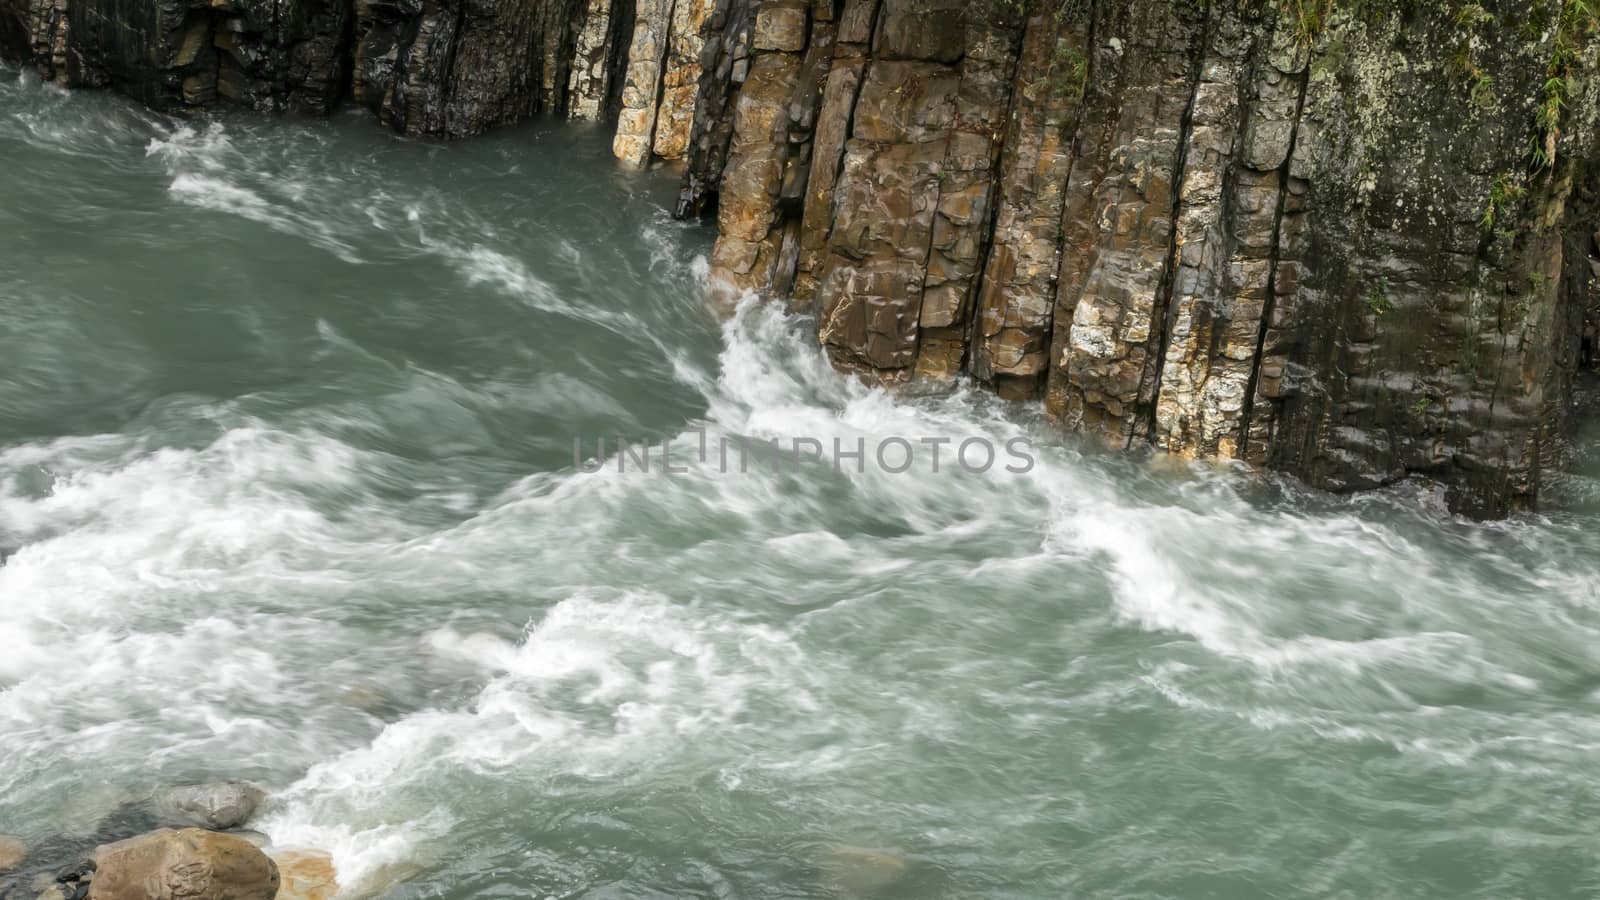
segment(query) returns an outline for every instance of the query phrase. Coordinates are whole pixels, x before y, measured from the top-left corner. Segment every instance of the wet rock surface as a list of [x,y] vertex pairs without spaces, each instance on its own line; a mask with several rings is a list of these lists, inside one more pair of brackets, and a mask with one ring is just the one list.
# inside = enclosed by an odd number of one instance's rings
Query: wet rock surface
[[98,848],[94,857],[94,869],[87,896],[92,900],[271,900],[278,894],[279,876],[276,864],[252,843],[231,835],[199,829],[162,830]]
[[[265,792],[254,786],[237,780],[162,786],[119,804],[84,833],[51,835],[27,845],[15,838],[0,835],[0,900],[34,900],[42,895],[70,900],[87,896],[111,848],[141,847],[137,856],[118,856],[127,860],[175,859],[172,865],[187,870],[201,864],[217,867],[210,858],[215,852],[241,853],[239,843],[255,849],[267,846],[266,835],[241,829],[265,801]],[[233,878],[225,865],[221,870],[226,878]]]
[[[196,828],[173,829],[163,828],[109,841],[85,850],[76,841],[49,841],[29,864],[57,861],[48,867],[35,868],[0,879],[0,896],[8,900],[83,900],[90,897],[114,900],[270,900],[280,894],[277,864],[252,842],[238,835]],[[69,843],[79,845],[65,863],[59,862]]]
[[[810,29],[799,26],[797,4],[767,3],[758,9],[752,77],[741,86],[733,146],[719,184],[695,184],[696,197],[714,192],[721,211],[712,275],[735,291],[754,290],[816,316],[819,339],[836,365],[873,383],[938,385],[964,373],[1015,399],[1040,398],[1062,428],[1120,447],[1152,445],[1182,456],[1270,465],[1337,492],[1379,487],[1420,474],[1442,485],[1452,510],[1497,516],[1535,506],[1546,475],[1561,465],[1574,373],[1596,363],[1594,164],[1600,106],[1570,106],[1555,128],[1533,124],[1551,86],[1552,53],[1581,55],[1559,88],[1594,96],[1597,81],[1569,75],[1600,70],[1594,42],[1506,24],[1538,21],[1539,4],[1508,1],[1461,10],[1389,6],[1309,24],[1272,3],[1031,3],[1025,10],[924,0],[865,0],[809,9]],[[803,64],[819,37],[833,44],[819,102],[796,101],[813,77]]]
[[339,894],[340,887],[331,857],[325,853],[299,850],[287,850],[269,852],[280,873],[280,886],[277,896],[278,900],[331,900]]
[[265,797],[264,792],[255,786],[240,782],[219,782],[168,787],[158,792],[154,802],[157,813],[165,821],[183,823],[214,830],[225,830],[239,828],[251,818]]

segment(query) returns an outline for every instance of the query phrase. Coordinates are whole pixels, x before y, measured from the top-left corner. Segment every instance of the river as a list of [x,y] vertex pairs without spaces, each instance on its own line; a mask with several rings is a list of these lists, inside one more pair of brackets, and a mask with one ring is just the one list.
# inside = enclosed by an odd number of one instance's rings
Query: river
[[[1097,452],[977,390],[897,398],[840,378],[823,360],[804,322],[753,303],[723,321],[703,303],[708,229],[671,220],[675,175],[620,169],[602,129],[539,123],[448,146],[396,139],[354,111],[320,121],[238,114],[174,121],[102,92],[65,93],[0,68],[0,548],[0,830],[34,841],[81,832],[151,786],[205,778],[249,778],[271,796],[257,827],[279,845],[326,849],[351,893],[416,898],[1596,897],[1600,875],[1600,433],[1581,437],[1576,472],[1551,510],[1497,524],[1454,519],[1420,486],[1341,498],[1232,468]],[[1028,446],[1029,465],[881,467],[870,451],[897,437],[917,447]],[[867,464],[800,465],[759,447],[745,467],[697,451],[732,439],[868,446]],[[621,455],[590,473],[600,440],[657,441],[647,473]]]

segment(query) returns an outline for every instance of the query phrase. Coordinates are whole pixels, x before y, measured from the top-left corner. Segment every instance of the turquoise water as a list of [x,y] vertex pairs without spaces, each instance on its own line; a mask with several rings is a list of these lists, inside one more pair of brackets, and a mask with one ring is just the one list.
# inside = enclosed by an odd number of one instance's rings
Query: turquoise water
[[[32,842],[93,832],[101,819],[154,785],[198,778],[250,778],[272,795],[259,827],[277,844],[330,851],[351,895],[442,898],[1595,897],[1600,887],[1600,435],[1589,434],[1557,510],[1499,525],[1450,520],[1424,488],[1340,499],[1231,469],[1093,454],[981,393],[898,399],[840,379],[821,359],[803,323],[750,304],[722,323],[702,303],[707,231],[670,220],[676,176],[618,169],[603,131],[540,124],[446,146],[395,140],[355,113],[320,122],[235,116],[181,123],[98,93],[64,94],[0,69],[0,545],[14,552],[0,571],[0,826]],[[745,473],[696,458],[701,434],[718,439],[1032,441],[1036,463],[1027,472],[794,466],[763,455]],[[581,471],[600,438],[669,441],[688,472]]]

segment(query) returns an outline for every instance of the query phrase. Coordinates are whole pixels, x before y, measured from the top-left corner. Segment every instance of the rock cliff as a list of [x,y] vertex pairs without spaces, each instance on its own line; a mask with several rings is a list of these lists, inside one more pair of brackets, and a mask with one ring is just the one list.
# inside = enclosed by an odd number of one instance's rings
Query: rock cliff
[[348,97],[403,134],[458,137],[541,113],[615,121],[615,155],[632,163],[683,160],[682,216],[715,215],[714,279],[725,295],[749,290],[814,317],[819,341],[837,366],[878,384],[936,386],[968,376],[1015,400],[1042,403],[1061,427],[1121,447],[1149,445],[1190,458],[1246,460],[1337,491],[1375,487],[1421,473],[1444,485],[1453,508],[1480,516],[1531,508],[1561,466],[1577,377],[1600,364],[1600,146],[1600,20],[1591,0],[472,0],[0,0],[0,47],[62,85],[106,85],[175,112],[219,103],[320,113]]

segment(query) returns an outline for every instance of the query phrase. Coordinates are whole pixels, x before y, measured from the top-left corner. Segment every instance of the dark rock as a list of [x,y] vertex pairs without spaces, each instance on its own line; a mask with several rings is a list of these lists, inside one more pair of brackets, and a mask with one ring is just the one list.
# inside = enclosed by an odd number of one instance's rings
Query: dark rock
[[255,786],[239,782],[217,782],[169,787],[159,791],[154,801],[155,809],[162,820],[173,824],[190,825],[216,830],[225,830],[238,828],[247,822],[265,797],[265,793]]

